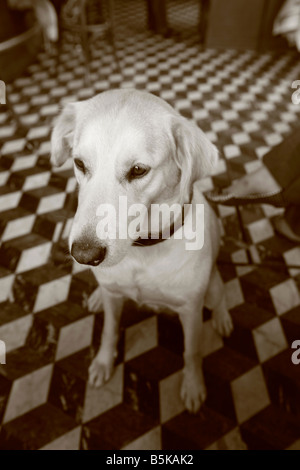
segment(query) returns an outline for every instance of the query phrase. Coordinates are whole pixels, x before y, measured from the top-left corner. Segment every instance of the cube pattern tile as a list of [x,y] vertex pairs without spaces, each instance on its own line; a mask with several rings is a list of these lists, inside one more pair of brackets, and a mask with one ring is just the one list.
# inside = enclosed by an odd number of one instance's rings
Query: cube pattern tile
[[[54,256],[55,244],[65,221],[65,238],[74,214],[76,203],[71,196],[76,187],[73,171],[69,162],[60,169],[52,168],[49,159],[51,128],[62,106],[69,102],[87,98],[111,88],[135,88],[149,91],[165,99],[185,116],[195,122],[220,149],[221,160],[214,174],[203,182],[203,189],[222,188],[231,181],[259,167],[264,154],[283,139],[299,125],[300,106],[291,103],[291,83],[300,77],[299,57],[294,50],[266,52],[205,49],[201,43],[198,28],[199,1],[195,0],[168,0],[168,20],[174,34],[166,38],[147,30],[145,1],[139,0],[115,0],[118,55],[121,71],[117,69],[110,45],[105,39],[94,39],[88,79],[80,48],[70,36],[63,38],[59,55],[41,51],[22,77],[6,85],[15,117],[5,105],[0,106],[0,337],[7,345],[6,364],[0,365],[0,449],[300,449],[300,370],[291,361],[291,343],[300,337],[300,268],[288,266],[300,264],[299,246],[276,235],[271,220],[282,211],[268,206],[247,206],[240,208],[246,238],[243,237],[235,208],[214,207],[220,218],[223,240],[218,262],[235,328],[230,338],[222,339],[212,329],[210,312],[204,311],[203,367],[208,391],[206,403],[195,417],[185,412],[179,396],[182,370],[183,337],[178,317],[167,314],[158,315],[129,301],[124,308],[115,370],[111,381],[97,391],[87,384],[89,364],[99,344],[104,315],[88,312],[85,301],[97,285],[89,270],[74,265],[66,255]],[[262,267],[247,266],[247,248],[255,261],[270,265]],[[15,115],[24,127],[19,127]]]

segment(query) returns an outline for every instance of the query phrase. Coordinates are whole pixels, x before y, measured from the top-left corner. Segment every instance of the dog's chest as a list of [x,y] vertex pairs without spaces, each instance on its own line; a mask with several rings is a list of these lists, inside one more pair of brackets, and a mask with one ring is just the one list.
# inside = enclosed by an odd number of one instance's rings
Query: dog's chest
[[99,282],[111,292],[131,299],[141,304],[145,304],[157,310],[166,307],[175,309],[186,303],[186,290],[181,282],[180,287],[174,285],[174,280],[172,275],[169,271],[165,261],[158,258],[152,259],[150,264],[148,260],[140,261],[130,260],[117,270],[114,270],[113,273],[108,273],[100,279],[98,277]]

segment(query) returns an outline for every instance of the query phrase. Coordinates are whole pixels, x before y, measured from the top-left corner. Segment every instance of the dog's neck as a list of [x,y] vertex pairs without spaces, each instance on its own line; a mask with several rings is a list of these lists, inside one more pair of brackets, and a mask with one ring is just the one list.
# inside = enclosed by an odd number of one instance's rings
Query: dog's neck
[[[181,209],[180,213],[176,219],[172,221],[169,225],[160,229],[159,232],[152,232],[142,233],[139,238],[135,240],[132,244],[132,246],[146,247],[154,245],[162,242],[172,237],[176,231],[180,229],[184,224],[185,217],[188,211],[185,207],[185,204],[190,204],[191,202],[192,196],[190,196],[189,201],[184,204],[181,204]],[[167,203],[170,208],[176,201],[172,201]]]

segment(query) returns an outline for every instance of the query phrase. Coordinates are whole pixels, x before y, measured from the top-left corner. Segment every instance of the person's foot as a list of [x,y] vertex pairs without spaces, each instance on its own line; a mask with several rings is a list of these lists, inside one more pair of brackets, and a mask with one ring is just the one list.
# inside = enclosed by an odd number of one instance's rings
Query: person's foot
[[204,194],[209,202],[230,206],[236,206],[248,204],[269,204],[278,207],[285,207],[286,203],[283,198],[282,189],[265,166],[261,166],[259,169],[236,180],[229,186],[220,191],[219,189],[210,191]]
[[234,181],[230,186],[226,188],[226,192],[232,194],[237,197],[247,196],[251,194],[268,193],[276,193],[276,191],[280,192],[281,188],[266,167],[262,166],[257,170],[251,173],[246,175],[239,179]]
[[300,236],[294,233],[290,226],[284,217],[285,216],[278,216],[278,217],[273,220],[275,221],[273,221],[276,232],[283,236],[291,241],[295,242],[300,243]]

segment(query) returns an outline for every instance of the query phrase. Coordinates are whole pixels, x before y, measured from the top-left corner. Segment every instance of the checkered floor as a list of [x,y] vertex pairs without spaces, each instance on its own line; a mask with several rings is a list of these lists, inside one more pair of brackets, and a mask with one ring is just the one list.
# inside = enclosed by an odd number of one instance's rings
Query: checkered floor
[[[72,265],[71,261],[55,259],[50,255],[64,222],[67,236],[73,213],[70,197],[76,185],[70,163],[58,170],[50,167],[49,160],[49,140],[52,121],[64,103],[89,97],[108,88],[135,87],[157,94],[168,101],[184,115],[194,120],[218,146],[223,157],[215,174],[203,181],[203,190],[226,185],[229,181],[257,168],[263,155],[298,126],[300,107],[291,103],[291,82],[300,78],[299,55],[294,51],[267,53],[208,50],[201,47],[197,30],[198,1],[168,1],[169,24],[175,33],[168,39],[147,31],[145,5],[142,0],[117,1],[116,7],[118,52],[122,73],[117,71],[110,46],[106,41],[94,40],[89,84],[79,48],[66,41],[58,58],[42,52],[24,75],[8,85],[8,95],[16,115],[28,131],[20,127],[6,106],[0,108],[1,129],[0,198],[2,244],[0,250],[0,339],[6,341],[7,351],[6,365],[0,366],[0,448],[17,449],[300,449],[300,366],[292,365],[290,345],[294,339],[300,339],[300,269],[287,267],[300,263],[300,247],[275,235],[271,221],[280,210],[267,206],[247,206],[240,210],[246,232],[243,239],[235,208],[217,207],[223,228],[223,243],[219,259],[219,267],[226,286],[228,305],[236,327],[232,336],[224,342],[212,329],[209,313],[205,312],[204,370],[208,389],[208,400],[198,416],[191,416],[184,411],[178,394],[182,364],[182,334],[177,317],[162,314],[158,316],[129,302],[124,309],[118,359],[113,379],[98,391],[87,386],[87,371],[90,360],[98,345],[103,316],[91,314],[86,307],[86,299],[96,285],[90,271]],[[270,263],[269,267],[242,266],[247,260],[246,240],[254,262]]]

